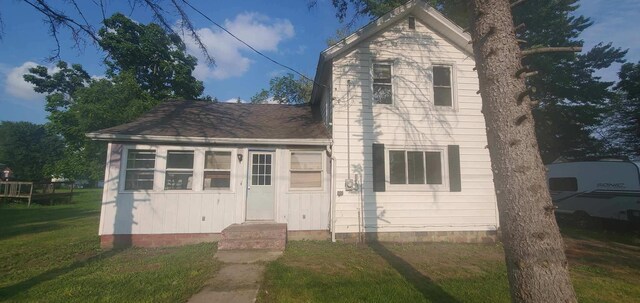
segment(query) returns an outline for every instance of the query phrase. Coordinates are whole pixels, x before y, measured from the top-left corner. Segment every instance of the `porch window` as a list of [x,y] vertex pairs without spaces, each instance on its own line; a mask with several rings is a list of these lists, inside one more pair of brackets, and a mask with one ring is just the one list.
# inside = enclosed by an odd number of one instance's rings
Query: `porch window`
[[295,189],[322,189],[322,152],[291,152],[290,175],[290,188]]
[[446,106],[451,107],[453,103],[452,96],[451,66],[446,66],[433,66],[433,79],[434,101],[435,106]]
[[231,180],[231,152],[219,151],[208,151],[205,153],[204,176],[204,190],[213,189],[230,189]]
[[392,185],[420,185],[425,184],[431,186],[439,186],[443,185],[443,153],[441,150],[425,151],[401,150],[391,150],[388,152],[389,166],[389,183]]
[[392,104],[392,70],[390,62],[379,62],[373,64],[373,104]]
[[165,190],[191,190],[193,181],[193,173],[194,151],[168,151],[167,155],[165,181]]
[[154,181],[155,155],[155,150],[128,150],[125,177],[125,190],[152,190]]

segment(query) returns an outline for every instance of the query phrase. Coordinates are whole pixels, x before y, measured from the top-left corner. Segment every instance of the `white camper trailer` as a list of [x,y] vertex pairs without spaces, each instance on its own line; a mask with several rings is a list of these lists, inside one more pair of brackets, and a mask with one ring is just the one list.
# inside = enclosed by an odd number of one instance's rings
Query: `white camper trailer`
[[603,160],[595,161],[556,163],[548,165],[548,183],[553,201],[557,208],[556,212],[559,216],[570,215],[581,222],[585,222],[591,218],[610,219],[636,222],[640,216],[640,169],[637,163],[619,160]]

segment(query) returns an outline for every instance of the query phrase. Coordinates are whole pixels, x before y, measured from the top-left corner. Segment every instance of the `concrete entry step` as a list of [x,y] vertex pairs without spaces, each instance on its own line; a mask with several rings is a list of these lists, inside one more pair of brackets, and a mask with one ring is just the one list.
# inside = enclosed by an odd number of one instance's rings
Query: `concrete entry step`
[[218,250],[268,249],[271,250],[284,250],[286,244],[287,234],[287,225],[279,223],[246,223],[244,224],[233,224],[222,231],[222,238],[218,243]]

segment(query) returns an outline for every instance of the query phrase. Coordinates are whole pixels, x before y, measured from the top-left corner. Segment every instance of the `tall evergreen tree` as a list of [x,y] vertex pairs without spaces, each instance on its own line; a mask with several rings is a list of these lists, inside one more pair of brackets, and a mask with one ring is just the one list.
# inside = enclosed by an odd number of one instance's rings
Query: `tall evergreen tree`
[[622,66],[619,73],[619,81],[616,86],[616,92],[620,95],[615,108],[616,110],[608,126],[609,132],[606,134],[612,136],[617,139],[613,144],[614,149],[634,158],[640,158],[640,62],[636,63],[627,63]]

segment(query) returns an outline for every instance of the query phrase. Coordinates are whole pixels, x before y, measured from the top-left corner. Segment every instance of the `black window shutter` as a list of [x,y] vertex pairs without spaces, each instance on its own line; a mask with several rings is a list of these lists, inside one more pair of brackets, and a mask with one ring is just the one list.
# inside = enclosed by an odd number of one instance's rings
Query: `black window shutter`
[[459,145],[448,145],[448,158],[449,174],[450,192],[461,192],[461,185],[460,166],[460,162]]
[[373,170],[373,188],[374,192],[385,192],[385,169],[384,144],[373,144],[372,150]]

